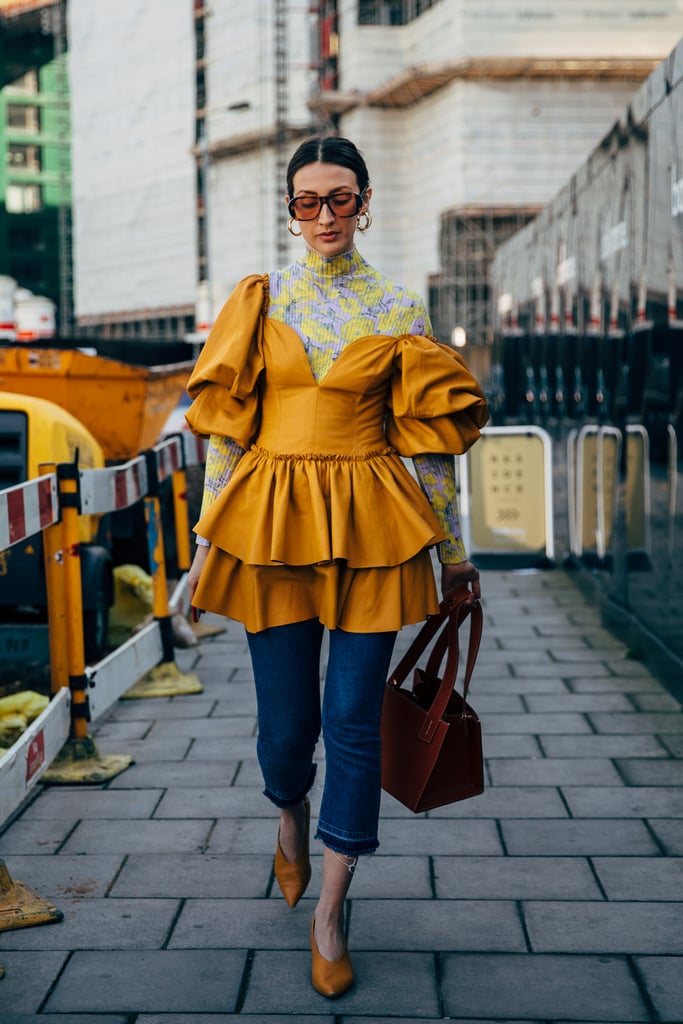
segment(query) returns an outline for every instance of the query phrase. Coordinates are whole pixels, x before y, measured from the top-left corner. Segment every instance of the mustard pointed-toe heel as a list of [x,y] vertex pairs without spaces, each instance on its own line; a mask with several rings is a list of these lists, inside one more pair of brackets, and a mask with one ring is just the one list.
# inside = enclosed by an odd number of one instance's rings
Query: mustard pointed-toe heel
[[303,895],[309,883],[311,876],[311,866],[309,856],[310,803],[308,799],[304,800],[305,809],[305,826],[302,850],[293,863],[286,859],[280,845],[278,832],[277,845],[274,862],[274,873],[281,891],[288,905],[293,908]]
[[346,943],[340,957],[334,961],[330,961],[323,957],[319,951],[315,940],[315,918],[311,920],[310,937],[310,942],[312,954],[312,963],[311,978],[314,989],[322,995],[328,998],[337,998],[350,989],[354,982],[354,973]]

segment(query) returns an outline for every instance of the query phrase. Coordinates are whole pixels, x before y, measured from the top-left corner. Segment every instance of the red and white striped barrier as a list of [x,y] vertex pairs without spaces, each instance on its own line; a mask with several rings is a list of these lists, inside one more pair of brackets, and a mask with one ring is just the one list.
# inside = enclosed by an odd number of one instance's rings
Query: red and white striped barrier
[[148,492],[148,481],[147,466],[144,458],[139,456],[123,465],[101,469],[84,470],[80,472],[80,485],[81,509],[83,514],[103,514],[120,510],[126,508],[140,500]]
[[171,477],[173,473],[183,468],[183,454],[181,447],[180,439],[176,436],[167,439],[156,446],[153,449],[157,457],[157,474],[160,482]]
[[41,531],[59,520],[59,507],[56,475],[50,474],[0,492],[0,551],[5,549]]
[[196,465],[203,464],[206,460],[208,449],[208,439],[198,437],[189,431],[183,431],[182,438],[186,465]]

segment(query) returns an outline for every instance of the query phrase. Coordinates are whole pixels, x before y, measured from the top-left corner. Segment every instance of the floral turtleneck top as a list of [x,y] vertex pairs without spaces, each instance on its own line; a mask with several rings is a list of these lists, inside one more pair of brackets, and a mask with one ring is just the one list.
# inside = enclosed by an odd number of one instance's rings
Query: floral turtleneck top
[[[308,248],[304,256],[289,266],[270,274],[267,316],[288,324],[301,337],[316,382],[321,380],[348,343],[364,335],[383,334],[396,336],[404,334],[431,335],[431,325],[427,312],[418,295],[390,281],[368,264],[356,249],[336,256],[325,257]],[[459,520],[453,456],[426,453],[413,459],[417,477],[448,540],[439,544],[439,558],[443,564],[466,561]],[[202,509],[202,515],[228,482],[244,451],[235,441],[213,434],[208,447]],[[198,536],[199,545],[208,543]]]

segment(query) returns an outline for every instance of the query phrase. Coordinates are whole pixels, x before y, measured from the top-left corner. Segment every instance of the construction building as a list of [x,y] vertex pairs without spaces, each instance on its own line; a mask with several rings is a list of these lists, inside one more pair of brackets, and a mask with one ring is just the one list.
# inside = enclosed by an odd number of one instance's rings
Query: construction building
[[230,289],[247,272],[265,272],[296,257],[302,245],[286,233],[285,167],[297,142],[312,132],[337,132],[354,138],[366,156],[372,177],[374,224],[359,243],[364,256],[384,273],[416,289],[427,299],[438,338],[468,343],[475,371],[485,371],[485,351],[490,340],[488,268],[498,243],[535,216],[618,117],[633,92],[683,35],[683,10],[678,0],[592,0],[312,0],[73,0],[67,0],[67,15],[72,121],[75,316],[79,332],[117,337],[202,337]]
[[64,4],[55,0],[0,0],[0,274],[14,279],[18,285],[53,301],[59,310],[61,328],[68,331],[73,315],[71,240],[70,137],[69,91],[64,28]]

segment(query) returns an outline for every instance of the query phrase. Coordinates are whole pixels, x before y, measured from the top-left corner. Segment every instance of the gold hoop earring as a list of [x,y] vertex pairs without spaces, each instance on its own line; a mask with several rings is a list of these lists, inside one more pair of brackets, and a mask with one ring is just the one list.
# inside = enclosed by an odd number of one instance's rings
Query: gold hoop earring
[[[368,209],[368,211],[364,211],[358,216],[357,221],[357,227],[359,231],[364,232],[371,226],[372,222],[372,216]],[[361,218],[365,217],[365,223],[361,225]]]
[[290,217],[288,221],[287,228],[290,234],[295,237],[300,237],[302,233],[301,231],[297,232],[293,230],[293,225],[295,221],[293,217]]

